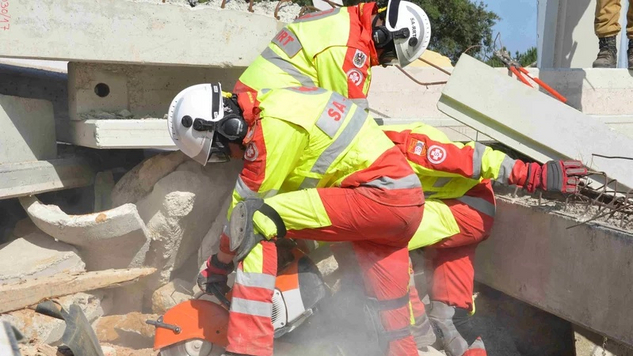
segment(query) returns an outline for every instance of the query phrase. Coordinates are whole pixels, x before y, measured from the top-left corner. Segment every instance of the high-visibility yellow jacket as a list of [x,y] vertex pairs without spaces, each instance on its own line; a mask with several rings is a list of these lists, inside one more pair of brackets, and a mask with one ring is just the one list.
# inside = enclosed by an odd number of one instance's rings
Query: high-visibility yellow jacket
[[496,180],[504,184],[523,186],[526,182],[528,175],[528,165],[521,161],[510,158],[506,154],[476,142],[463,144],[449,140],[443,132],[431,126],[420,123],[400,125],[386,125],[381,128],[406,157],[422,184],[426,201],[423,219],[416,233],[409,243],[409,250],[431,245],[459,233],[460,229],[450,209],[443,201],[450,199],[456,199],[483,214],[494,217],[495,205],[489,201],[478,197],[468,196],[469,191],[486,179]]
[[250,91],[255,92],[265,88],[279,88],[303,86],[308,87],[319,87],[331,90],[349,98],[364,109],[367,108],[367,95],[371,79],[370,66],[378,64],[375,47],[371,35],[372,27],[371,18],[377,11],[376,3],[363,3],[355,6],[338,8],[305,15],[284,27],[274,38],[265,50],[254,61],[241,76],[233,91],[235,93]]
[[459,198],[484,179],[496,180],[504,184],[523,186],[526,182],[528,171],[528,165],[522,161],[512,159],[503,152],[495,150],[477,142],[471,142],[464,144],[452,141],[441,131],[431,126],[420,123],[399,125],[388,125],[382,126],[383,130],[392,141],[405,155],[411,166],[421,180],[425,196],[431,199],[446,199]]
[[[229,213],[238,202],[250,197],[261,197],[281,215],[288,231],[330,226],[330,222],[316,190],[307,188],[340,187],[353,188],[362,186],[377,188],[367,190],[368,197],[383,202],[381,192],[401,190],[402,194],[388,194],[392,197],[383,203],[396,206],[422,205],[424,201],[419,180],[401,153],[385,135],[371,116],[342,95],[318,87],[261,90],[256,97],[250,92],[239,94],[238,101],[250,129],[244,140],[245,147],[244,166],[237,180]],[[272,230],[259,231],[270,237],[276,232],[274,225],[268,225]],[[223,252],[229,253],[224,243]],[[298,194],[280,194],[294,192]]]

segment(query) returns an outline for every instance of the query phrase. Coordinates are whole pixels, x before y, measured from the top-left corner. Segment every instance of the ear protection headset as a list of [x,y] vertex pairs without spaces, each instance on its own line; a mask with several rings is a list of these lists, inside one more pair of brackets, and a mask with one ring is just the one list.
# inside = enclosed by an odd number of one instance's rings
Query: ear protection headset
[[386,47],[393,39],[391,32],[387,28],[387,27],[383,25],[377,26],[377,22],[380,18],[384,22],[385,17],[384,12],[380,12],[373,20],[372,27],[372,37],[374,41],[375,47],[378,49]]
[[[396,31],[390,31],[385,25],[376,26],[378,19],[382,20],[384,25],[386,19],[386,9],[383,8],[378,10],[378,15],[374,17],[372,25],[372,36],[376,48],[379,49],[384,48],[393,42],[394,39],[406,39],[410,37],[410,32],[408,28],[403,28]],[[394,3],[390,6],[389,21],[392,28],[396,26],[399,6],[399,0],[390,0]]]

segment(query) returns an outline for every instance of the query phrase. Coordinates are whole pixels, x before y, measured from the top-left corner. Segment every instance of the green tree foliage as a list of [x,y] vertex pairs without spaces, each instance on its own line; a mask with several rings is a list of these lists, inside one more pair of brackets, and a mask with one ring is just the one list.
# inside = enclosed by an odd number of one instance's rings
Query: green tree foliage
[[529,66],[533,64],[537,61],[537,51],[536,47],[531,47],[523,53],[516,52],[515,57],[520,64],[525,67]]
[[500,18],[496,13],[487,10],[487,6],[481,2],[475,2],[468,0],[411,0],[425,10],[431,22],[432,28],[432,36],[429,49],[433,50],[447,56],[455,63],[463,52],[472,46],[480,46],[469,49],[468,53],[479,58],[483,58],[483,54],[489,51],[493,44],[493,32],[492,28]]

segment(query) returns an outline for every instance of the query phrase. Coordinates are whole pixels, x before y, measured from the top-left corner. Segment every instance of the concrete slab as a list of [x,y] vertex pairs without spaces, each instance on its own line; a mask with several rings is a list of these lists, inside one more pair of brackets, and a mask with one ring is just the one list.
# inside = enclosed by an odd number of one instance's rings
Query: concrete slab
[[221,82],[225,90],[231,90],[245,68],[211,68],[186,67],[182,62],[177,66],[160,66],[93,63],[82,63],[70,62],[68,74],[69,113],[71,120],[91,119],[89,112],[94,111],[104,111],[116,113],[127,109],[137,119],[148,117],[161,118],[166,114],[169,104],[175,95],[183,89],[191,85],[207,82]]
[[0,284],[12,282],[27,278],[51,276],[65,271],[74,272],[81,272],[85,270],[85,265],[78,254],[77,250],[70,245],[58,241],[40,231],[36,231],[28,235],[5,244],[0,245]]
[[45,70],[37,68],[29,68],[16,65],[10,61],[10,65],[4,64],[0,64],[0,94],[26,98],[39,99],[50,101],[53,105],[54,114],[57,139],[60,141],[67,141],[68,131],[68,107],[67,76],[65,72],[63,73],[51,70]]
[[[530,73],[546,82],[567,98],[569,105],[606,124],[618,132],[633,137],[633,102],[627,99],[633,95],[633,77],[624,69],[609,70],[591,69],[545,69],[529,68]],[[369,94],[370,107],[386,115],[374,114],[374,116],[383,118],[385,122],[404,123],[419,121],[437,127],[455,141],[468,141],[476,138],[480,141],[486,141],[490,138],[443,113],[438,109],[437,105],[445,85],[423,86],[415,83],[395,68],[374,67],[372,71],[372,84]],[[451,78],[433,68],[423,67],[406,67],[407,72],[420,81],[429,82],[445,81]],[[493,68],[499,74],[510,75],[505,68]],[[452,71],[451,67],[445,70]]]
[[39,160],[43,160],[56,158],[57,154],[55,131],[55,124],[52,104],[48,101],[0,95],[0,133],[0,164]]
[[569,229],[577,220],[547,208],[530,207],[518,201],[499,197],[495,222],[490,238],[479,245],[475,262],[476,279],[489,286],[553,314],[625,344],[633,345],[633,316],[629,297],[633,292],[633,237],[631,233],[595,224],[583,225]]
[[94,172],[86,160],[74,157],[76,158],[64,158],[45,161],[38,161],[4,164],[0,164],[0,199],[5,199],[52,191],[87,186],[93,184]]
[[81,146],[99,149],[143,149],[148,148],[176,150],[177,149],[168,133],[167,126],[167,121],[163,119],[145,119],[143,120],[98,120],[72,121],[70,125],[72,129],[70,142],[76,145]]
[[[25,0],[18,2],[11,2],[0,23],[0,42],[4,44],[0,49],[0,56],[6,57],[79,61],[189,65],[222,67],[247,66],[263,49],[284,24],[271,17],[244,12],[204,7],[191,8],[185,5],[142,1],[110,0],[96,2],[88,0],[79,0],[55,2],[42,2],[34,0]],[[95,39],[99,39],[99,44],[95,46]]]
[[55,205],[44,205],[34,196],[20,197],[20,202],[38,228],[53,237],[76,247],[85,263],[88,270],[102,270],[112,268],[120,268],[139,267],[145,265],[145,256],[149,247],[149,236],[145,226],[133,204],[127,204],[113,209],[91,214],[79,215],[68,215]]
[[[607,172],[610,177],[616,179],[625,186],[633,187],[633,163],[599,157],[594,155],[633,157],[633,139],[615,132],[605,125],[554,99],[502,74],[483,63],[467,55],[462,55],[442,93],[438,107],[443,112],[461,122],[541,162],[553,159],[578,159],[594,170]],[[478,88],[477,92],[473,92],[472,88]]]

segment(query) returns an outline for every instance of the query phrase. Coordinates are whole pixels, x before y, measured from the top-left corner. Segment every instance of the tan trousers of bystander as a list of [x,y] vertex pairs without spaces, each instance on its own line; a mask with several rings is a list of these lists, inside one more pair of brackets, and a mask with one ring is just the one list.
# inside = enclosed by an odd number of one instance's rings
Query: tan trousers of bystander
[[[621,29],[619,22],[621,7],[621,0],[597,0],[596,6],[594,26],[596,35],[600,38],[614,36],[618,34]],[[629,0],[629,6],[627,14],[627,36],[629,39],[633,38],[633,0]]]

